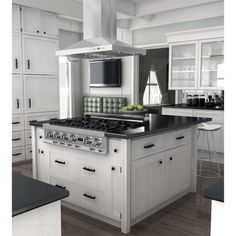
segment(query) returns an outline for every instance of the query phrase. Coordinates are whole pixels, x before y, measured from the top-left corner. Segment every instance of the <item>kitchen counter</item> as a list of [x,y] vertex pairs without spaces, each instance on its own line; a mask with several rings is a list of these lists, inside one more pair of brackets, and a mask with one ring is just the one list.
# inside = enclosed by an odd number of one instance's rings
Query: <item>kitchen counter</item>
[[223,111],[224,109],[225,108],[221,106],[209,107],[201,107],[187,106],[187,104],[173,104],[169,105],[165,105],[161,107],[173,108],[188,109],[198,109],[209,110],[213,110],[217,111],[218,110]]
[[[153,134],[157,134],[166,132],[179,129],[190,127],[201,123],[208,122],[212,120],[211,118],[187,117],[177,116],[170,116],[155,114],[146,114],[145,117],[141,116],[144,121],[144,126],[138,128],[132,129],[122,130],[110,133],[105,133],[105,136],[110,137],[116,138],[129,139],[147,136]],[[44,125],[50,121],[33,121],[35,122],[30,122],[30,125],[38,127],[43,127],[43,123]],[[115,117],[113,116],[111,115],[111,117]]]
[[29,177],[14,173],[13,172],[12,179],[12,215],[13,217],[18,215],[54,202],[69,196],[69,192],[68,191],[48,184],[34,179]]
[[207,189],[204,193],[204,197],[208,198],[212,200],[221,201],[219,202],[224,202],[224,180],[221,180],[219,181],[215,184]]

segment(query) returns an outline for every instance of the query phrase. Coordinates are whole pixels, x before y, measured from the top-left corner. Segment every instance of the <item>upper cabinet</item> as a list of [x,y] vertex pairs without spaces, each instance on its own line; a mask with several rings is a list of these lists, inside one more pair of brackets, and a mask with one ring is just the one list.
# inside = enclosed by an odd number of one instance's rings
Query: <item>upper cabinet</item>
[[205,29],[171,33],[167,34],[167,39],[170,46],[169,57],[169,89],[178,90],[186,89],[217,90],[224,89],[224,50],[223,31],[223,27],[214,27]]
[[20,19],[20,12],[21,10],[20,6],[14,5],[12,7],[12,31],[15,32],[20,32],[21,28]]
[[23,52],[24,56],[23,59],[23,63],[24,73],[27,74],[38,74],[57,75],[58,73],[58,59],[55,54],[58,46],[58,44],[57,40],[52,39],[40,38],[42,37],[28,36],[24,35],[23,38]]
[[20,33],[14,32],[13,31],[12,38],[12,73],[20,73],[21,71],[21,38]]
[[23,33],[25,34],[36,35],[44,37],[58,38],[58,28],[57,15],[52,13],[47,12],[36,9],[28,8],[23,6],[22,11],[22,23]]

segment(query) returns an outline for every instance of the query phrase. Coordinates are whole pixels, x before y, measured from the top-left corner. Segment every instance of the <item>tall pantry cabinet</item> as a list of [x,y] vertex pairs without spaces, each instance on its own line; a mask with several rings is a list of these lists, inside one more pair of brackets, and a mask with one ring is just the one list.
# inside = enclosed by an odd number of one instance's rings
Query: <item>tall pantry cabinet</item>
[[31,132],[29,122],[33,120],[44,120],[52,118],[57,118],[59,114],[59,89],[58,66],[58,59],[55,55],[58,45],[58,26],[57,15],[49,12],[17,5],[13,5],[12,8],[12,161],[15,162],[31,159],[32,154],[31,141]]

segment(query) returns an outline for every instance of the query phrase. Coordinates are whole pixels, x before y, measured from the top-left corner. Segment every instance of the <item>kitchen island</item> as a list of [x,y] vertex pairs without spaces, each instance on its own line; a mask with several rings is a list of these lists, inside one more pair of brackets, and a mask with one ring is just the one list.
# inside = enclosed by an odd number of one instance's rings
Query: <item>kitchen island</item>
[[[90,118],[61,120],[56,121],[32,122],[33,166],[33,176],[38,179],[70,190],[70,196],[64,201],[63,205],[121,228],[122,233],[129,233],[131,226],[171,203],[189,192],[196,192],[197,160],[196,127],[199,123],[211,121],[210,118],[167,116],[146,114],[142,124],[132,121],[120,121],[120,127],[130,123],[129,128],[103,131],[91,130],[94,124],[88,125]],[[81,121],[86,122],[86,128],[76,128],[76,122]],[[104,123],[107,119],[97,116],[98,124]],[[110,117],[112,124],[119,119]],[[99,149],[101,142],[104,146]]]
[[38,236],[44,235],[51,236],[61,236],[61,207],[60,200],[68,196],[69,192],[66,190],[61,189],[23,175],[13,173],[12,180],[12,227],[13,236],[33,236],[31,235]]

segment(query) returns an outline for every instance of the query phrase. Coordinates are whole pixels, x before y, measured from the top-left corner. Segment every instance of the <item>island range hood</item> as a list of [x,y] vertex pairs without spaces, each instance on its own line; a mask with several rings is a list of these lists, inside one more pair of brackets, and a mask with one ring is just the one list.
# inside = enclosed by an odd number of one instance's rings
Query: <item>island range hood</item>
[[94,59],[118,57],[130,56],[139,55],[145,55],[146,51],[145,50],[133,47],[130,45],[117,40],[117,33],[116,0],[83,0],[83,32],[84,38],[83,40],[64,49],[56,52],[56,56],[65,56],[71,59],[76,58]]

